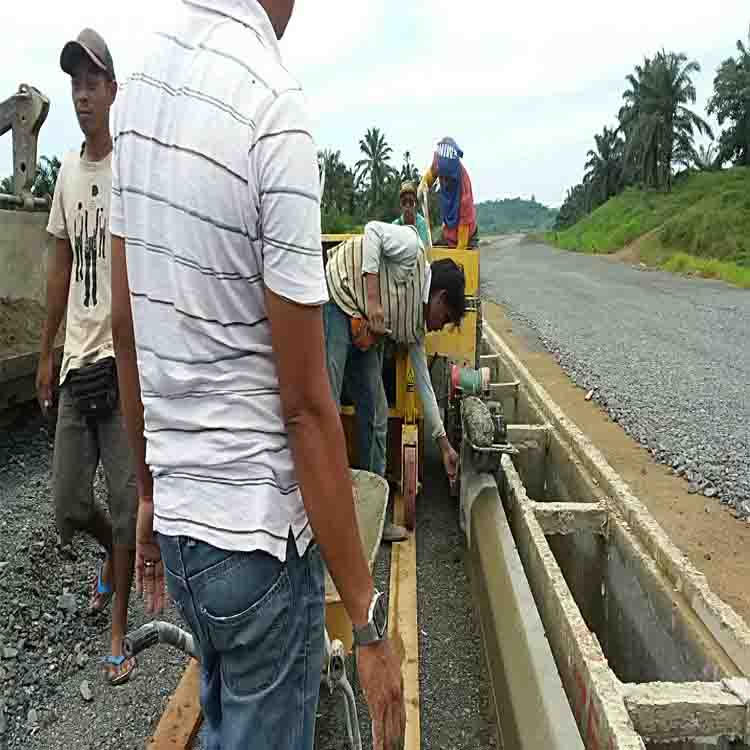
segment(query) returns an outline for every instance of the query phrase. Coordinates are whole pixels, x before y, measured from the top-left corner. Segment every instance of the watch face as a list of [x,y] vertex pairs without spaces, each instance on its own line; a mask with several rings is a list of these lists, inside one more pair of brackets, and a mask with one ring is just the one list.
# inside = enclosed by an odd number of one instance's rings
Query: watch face
[[381,595],[376,602],[373,613],[373,621],[378,633],[378,636],[382,638],[385,634],[387,623],[387,612],[385,596]]

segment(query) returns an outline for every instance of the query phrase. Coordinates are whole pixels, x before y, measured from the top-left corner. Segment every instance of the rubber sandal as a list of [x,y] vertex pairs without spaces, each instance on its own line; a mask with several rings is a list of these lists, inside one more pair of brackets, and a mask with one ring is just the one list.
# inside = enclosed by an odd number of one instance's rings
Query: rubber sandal
[[[129,680],[136,666],[136,660],[134,656],[128,659],[123,655],[116,656],[110,655],[102,660],[106,665],[108,676],[108,681],[111,686],[118,686],[123,684]],[[119,668],[126,662],[128,665],[124,672],[119,672]],[[112,672],[112,667],[116,667],[118,671],[114,676]]]
[[387,522],[384,526],[381,541],[384,543],[395,543],[404,541],[409,538],[409,532],[403,527]]
[[89,603],[89,613],[97,614],[105,610],[111,600],[113,593],[113,589],[111,585],[105,584],[102,578],[103,569],[110,558],[106,558],[98,566],[95,580],[92,586],[92,591]]

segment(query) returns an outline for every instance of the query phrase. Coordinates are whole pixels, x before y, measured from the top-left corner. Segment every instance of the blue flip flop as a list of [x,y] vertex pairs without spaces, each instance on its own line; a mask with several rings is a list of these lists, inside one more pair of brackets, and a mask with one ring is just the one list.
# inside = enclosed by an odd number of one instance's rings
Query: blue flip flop
[[[111,585],[105,584],[102,578],[103,568],[107,563],[109,558],[107,557],[99,564],[95,582],[92,588],[92,593],[89,604],[89,611],[93,613],[98,613],[104,611],[111,599],[113,594],[113,589]],[[95,597],[98,597],[102,604],[97,607],[92,604]]]
[[109,655],[103,659],[103,663],[109,668],[111,666],[119,667],[127,661],[131,662],[129,668],[124,672],[113,678],[109,672],[108,674],[108,681],[111,686],[118,686],[128,681],[137,665],[135,657],[131,657],[129,660],[123,655],[115,656]]

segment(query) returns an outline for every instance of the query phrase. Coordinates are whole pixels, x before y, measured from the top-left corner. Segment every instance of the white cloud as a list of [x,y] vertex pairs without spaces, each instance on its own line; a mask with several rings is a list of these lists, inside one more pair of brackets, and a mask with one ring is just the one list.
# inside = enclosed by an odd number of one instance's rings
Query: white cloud
[[363,33],[368,29],[377,28],[382,21],[386,11],[386,3],[378,2],[343,0],[297,0],[291,21],[281,42],[282,51],[287,67],[304,80],[314,75],[322,69],[353,57],[361,45]]
[[[393,147],[397,164],[407,148],[418,165],[427,165],[433,141],[451,133],[464,149],[478,199],[535,192],[539,199],[559,204],[567,187],[580,179],[587,149],[602,126],[614,120],[626,76],[638,62],[661,47],[685,52],[705,68],[695,79],[699,100],[695,108],[703,113],[717,64],[734,52],[735,39],[746,36],[750,13],[746,0],[730,0],[686,6],[679,0],[631,0],[627,5],[588,0],[505,3],[494,0],[381,0],[297,0],[294,15],[281,46],[287,66],[303,82],[317,126],[316,137],[321,147],[339,148],[350,164],[358,158],[358,142],[368,127],[380,126]],[[5,65],[0,73],[0,98],[10,95],[21,81],[36,85],[52,99],[51,113],[41,133],[40,153],[57,153],[76,144],[80,137],[70,104],[68,82],[57,63],[62,44],[87,24],[99,30],[109,42],[121,79],[131,70],[140,56],[143,36],[168,16],[178,0],[129,0],[124,4],[71,0],[63,5],[30,6],[27,13],[7,1],[0,6]],[[0,139],[0,176],[11,170],[10,137]]]

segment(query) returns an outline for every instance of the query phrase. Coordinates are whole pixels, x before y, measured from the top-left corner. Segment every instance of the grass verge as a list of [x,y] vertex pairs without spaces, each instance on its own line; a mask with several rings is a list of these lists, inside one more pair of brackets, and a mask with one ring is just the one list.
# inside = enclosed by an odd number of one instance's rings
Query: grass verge
[[560,248],[589,253],[613,253],[637,241],[641,262],[670,271],[720,279],[745,288],[750,288],[750,168],[735,168],[723,171],[692,174],[679,180],[670,194],[629,188],[565,231],[545,233],[544,240]]

